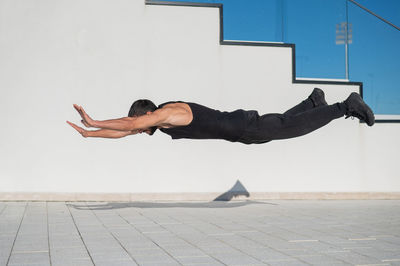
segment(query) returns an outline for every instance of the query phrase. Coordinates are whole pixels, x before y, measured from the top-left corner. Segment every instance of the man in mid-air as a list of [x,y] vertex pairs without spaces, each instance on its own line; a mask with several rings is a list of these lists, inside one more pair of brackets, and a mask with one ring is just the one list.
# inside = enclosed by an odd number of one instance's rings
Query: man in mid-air
[[74,104],[75,109],[79,112],[83,126],[97,128],[99,130],[86,130],[68,121],[66,121],[84,137],[119,138],[144,132],[152,136],[157,129],[169,135],[174,139],[220,139],[247,144],[260,144],[273,140],[293,138],[307,134],[327,124],[331,121],[343,117],[356,117],[371,127],[375,121],[373,112],[357,93],[353,93],[344,101],[330,105],[326,104],[323,90],[315,88],[308,98],[289,110],[282,114],[271,113],[260,116],[257,111],[246,111],[241,109],[231,112],[222,112],[195,103],[178,101],[164,103],[158,106],[149,100],[137,100],[132,104],[127,117],[101,121],[92,119],[81,106]]

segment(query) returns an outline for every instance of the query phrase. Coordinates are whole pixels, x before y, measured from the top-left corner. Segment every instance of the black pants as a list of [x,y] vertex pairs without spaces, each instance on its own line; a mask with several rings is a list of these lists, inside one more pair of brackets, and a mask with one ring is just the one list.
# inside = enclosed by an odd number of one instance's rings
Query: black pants
[[257,111],[246,111],[246,126],[243,136],[237,141],[247,144],[256,144],[268,142],[273,140],[293,138],[307,134],[327,124],[334,119],[336,119],[344,116],[345,112],[345,105],[342,103],[338,103],[330,105],[315,107],[310,99],[307,99],[289,110],[282,114],[277,114],[273,113],[260,116]]

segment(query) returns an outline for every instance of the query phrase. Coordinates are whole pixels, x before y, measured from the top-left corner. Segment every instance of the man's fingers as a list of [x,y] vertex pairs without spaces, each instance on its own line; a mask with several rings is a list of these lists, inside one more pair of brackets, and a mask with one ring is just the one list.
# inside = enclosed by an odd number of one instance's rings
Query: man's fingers
[[73,104],[73,107],[79,112],[80,112],[80,108],[77,104]]
[[80,131],[84,130],[75,124],[71,122],[67,121],[67,123],[80,133],[82,132]]
[[79,113],[82,117],[83,118],[85,113],[82,107],[83,106],[76,105],[78,104],[73,104],[74,107]]
[[75,104],[73,105],[74,107],[82,118],[84,118],[82,111],[81,111],[79,106]]
[[82,111],[82,106],[80,106],[76,104],[74,104],[74,107],[81,117],[84,118],[84,115]]
[[87,127],[91,127],[92,126],[91,124],[93,120],[92,119],[85,111],[82,106],[81,108],[80,106],[81,114],[82,118],[86,124]]
[[76,129],[77,126],[73,123],[68,121],[66,122],[72,127]]
[[91,118],[85,111],[82,106],[76,105],[78,104],[73,104],[74,108],[77,110],[80,115],[82,119],[81,122],[87,127],[91,127],[91,123],[92,119]]
[[79,110],[78,108],[80,115],[81,113],[82,118],[84,115],[84,114],[83,110],[81,106],[79,106]]
[[87,122],[82,119],[81,122],[84,126],[89,127],[90,127]]
[[71,122],[67,121],[66,122],[70,125],[76,130],[85,138],[89,137],[88,136],[88,131],[78,126]]
[[81,112],[86,119],[88,116],[86,112],[85,111],[82,106],[80,108]]
[[74,127],[74,123],[70,122],[71,121],[66,121],[70,126]]

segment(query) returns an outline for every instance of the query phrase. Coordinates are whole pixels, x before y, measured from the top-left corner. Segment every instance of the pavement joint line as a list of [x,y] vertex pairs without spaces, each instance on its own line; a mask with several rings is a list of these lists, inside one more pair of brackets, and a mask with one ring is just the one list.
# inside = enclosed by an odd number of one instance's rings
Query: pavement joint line
[[319,254],[306,254],[302,255],[296,255],[296,257],[304,258],[311,257],[320,257],[323,255]]
[[[173,256],[164,248],[157,243],[152,239],[145,235],[139,232],[142,235],[146,238],[153,243],[164,252],[171,258],[176,262],[181,265],[183,265]],[[135,230],[136,230],[135,226],[131,223],[118,212],[113,212],[117,215],[124,221],[132,228]],[[140,216],[146,218],[146,219],[149,217],[147,217],[137,210],[135,210]],[[132,257],[136,264],[140,265],[136,260]],[[166,231],[167,229],[168,233],[170,231],[168,229],[164,227]],[[153,223],[155,222],[153,220],[152,223],[157,225],[157,223]],[[129,256],[131,256],[131,255],[128,251]],[[124,247],[123,247],[124,249],[126,248]],[[121,242],[120,244],[122,245]],[[93,210],[92,211],[93,213]],[[151,218],[150,219],[151,221]]]
[[144,248],[142,247],[138,247],[134,249],[139,251],[152,250],[163,250],[158,247],[157,248],[151,247]]
[[315,240],[312,239],[308,240],[288,240],[288,242],[296,243],[300,242],[298,243],[303,242],[319,242],[319,240]]
[[[262,246],[270,248],[275,251],[282,253],[279,249],[274,248],[270,247],[267,245],[251,238],[244,236],[240,236],[242,237],[253,242],[258,243],[256,244],[261,244]],[[260,234],[264,234],[270,236],[270,234],[261,230],[260,233]],[[264,224],[263,227],[271,227],[271,225]],[[248,228],[253,229],[255,228],[252,226],[247,226]],[[241,224],[237,222],[233,222],[235,224],[239,224],[239,225]],[[289,254],[283,253],[285,255],[290,256]],[[302,261],[303,263],[307,264],[309,264],[304,261]],[[281,238],[280,239],[284,241],[286,240],[282,238]],[[216,224],[214,224],[210,222],[210,223],[214,225]],[[234,247],[232,248],[234,248],[238,250],[238,249]],[[302,250],[306,250],[304,249],[299,249]],[[218,225],[216,225],[216,226],[220,227]],[[228,245],[232,247],[232,246],[228,244]],[[291,249],[287,249],[285,250],[289,250]],[[254,258],[258,260],[260,259]],[[224,241],[221,242],[225,243]],[[239,250],[241,253],[242,251]],[[249,256],[252,257],[253,259],[253,256]],[[295,250],[300,250],[298,249],[297,249]],[[284,251],[283,249],[282,251]]]
[[[263,260],[261,260],[253,256],[248,254],[224,241],[220,240],[221,241],[231,247],[257,260],[263,262]],[[242,237],[253,242],[261,245],[265,247],[272,248],[267,245],[251,238],[249,238],[245,236],[240,236]],[[218,224],[213,223],[209,221],[209,223],[222,229],[224,229],[225,228],[221,228]],[[266,232],[262,231],[259,232],[262,234],[271,235]],[[232,222],[232,223],[237,225],[241,225],[240,223],[236,222]],[[253,229],[255,228],[253,226],[249,226],[247,225],[248,228]],[[279,252],[279,250],[273,248],[271,249]],[[265,227],[270,227],[270,225],[265,225]],[[303,263],[308,264],[307,262],[303,261],[302,261]],[[289,256],[291,256],[288,254],[283,254]],[[283,229],[287,231],[289,230]],[[304,250],[306,249],[302,249],[300,250]],[[285,239],[280,238],[283,240]]]
[[358,264],[355,266],[380,266],[389,265],[391,264]]
[[89,260],[90,262],[90,258],[88,257],[78,257],[71,256],[71,257],[67,259],[69,260]]
[[5,204],[1,211],[0,212],[0,217],[4,211],[8,206],[8,204]]
[[[92,214],[96,219],[103,227],[108,233],[109,234],[116,240],[122,249],[126,252],[130,259],[124,258],[120,258],[120,260],[123,260],[132,261],[137,264],[139,265],[139,264],[136,260],[130,253],[123,245],[120,241],[108,227],[107,229],[107,227],[99,217],[94,210],[89,207],[89,209]],[[87,201],[86,204],[87,208],[88,206]]]
[[46,200],[46,219],[47,227],[46,225],[47,235],[47,244],[48,250],[49,262],[51,266],[52,264],[51,250],[50,245],[50,238],[49,221],[49,214],[48,207],[48,203]]
[[216,234],[206,234],[209,236],[219,236],[232,235],[236,235],[233,233],[218,233]]
[[[202,265],[210,265],[210,263],[206,262],[201,262],[197,263],[193,262],[194,263],[185,263],[185,265],[195,265],[193,266]],[[248,266],[258,265],[262,265],[260,264],[255,264],[251,265]]]
[[400,261],[400,257],[399,259],[385,259],[381,261],[383,262],[395,262]]
[[296,259],[270,259],[266,260],[262,260],[265,262],[285,262],[296,261]]
[[91,255],[87,247],[85,242],[82,237],[81,233],[76,223],[74,216],[73,216],[68,204],[66,202],[65,204],[66,208],[69,212],[71,218],[75,227],[75,228],[77,231],[79,235],[80,239],[83,244],[92,264],[95,265],[95,264]]
[[320,253],[348,253],[351,251],[347,250],[338,250],[336,251],[324,251]]
[[275,250],[282,251],[304,251],[307,249],[277,249]]
[[377,239],[375,238],[350,238],[347,240],[354,241],[373,241]]
[[53,243],[50,247],[53,250],[63,250],[73,248],[80,248],[83,246],[81,245],[62,245],[62,247],[55,247]]
[[347,250],[358,249],[370,249],[374,247],[365,247],[361,246],[357,247],[358,246],[354,247],[344,247],[343,249]]
[[48,250],[41,250],[37,251],[31,250],[33,251],[26,250],[28,251],[15,251],[12,253],[16,254],[31,253],[47,253],[50,251]]
[[144,231],[146,232],[142,232],[142,234],[161,234],[170,233],[167,231]]
[[107,259],[102,259],[102,261],[119,261],[117,262],[122,261],[134,261],[130,258],[111,258]]
[[[219,241],[240,252],[248,256],[253,259],[262,263],[263,261],[255,256],[251,255],[246,252],[235,246],[230,244],[230,243],[223,240],[219,239]],[[199,217],[195,216],[193,217],[195,217],[203,222],[208,223],[212,225],[221,229],[221,230],[225,230],[225,228],[224,228],[218,224],[212,221],[204,221],[204,219],[199,219]],[[259,244],[256,240],[247,238],[247,237],[242,236],[238,235],[243,238]],[[232,224],[241,225],[240,223],[231,221]],[[195,228],[194,229],[199,231],[201,232],[203,232],[196,228]],[[236,234],[232,233],[230,234],[234,235]],[[216,259],[213,255],[212,257],[215,259]],[[248,226],[247,226],[249,228],[253,228]],[[224,220],[226,220],[225,218]],[[191,227],[193,228],[193,226]],[[219,259],[218,261],[220,261]]]
[[[214,256],[213,256],[200,247],[194,244],[185,238],[174,233],[174,232],[167,228],[161,225],[161,227],[175,235],[180,239],[192,246],[198,249],[203,252],[210,257],[223,265],[227,265],[219,259]],[[202,234],[206,235],[206,234],[198,229],[195,225],[199,224],[199,218],[190,214],[187,214],[186,210],[184,213],[186,217],[190,216],[196,219],[196,223],[188,222],[182,224],[184,224],[188,226],[192,229]],[[166,215],[167,217],[173,219],[171,220],[175,220],[175,218],[170,216],[171,215]],[[147,218],[145,215],[139,212],[138,212],[140,215]],[[121,218],[125,220],[125,218],[123,218],[117,211],[117,213]],[[161,246],[160,248],[164,250]],[[223,242],[219,240],[220,242],[225,243]],[[150,218],[149,218],[150,220],[152,219]],[[169,252],[168,255],[170,255]]]
[[17,231],[14,238],[13,243],[11,248],[10,253],[7,260],[6,265],[8,265],[11,257],[12,255],[16,240],[18,236],[18,234],[20,230],[24,217],[25,217],[28,204],[28,202],[26,202],[24,209],[24,211],[22,215],[21,220],[18,227]]
[[192,256],[188,255],[190,256],[173,256],[176,258],[202,258],[205,257],[203,258],[207,257],[211,257],[207,255],[198,255]]

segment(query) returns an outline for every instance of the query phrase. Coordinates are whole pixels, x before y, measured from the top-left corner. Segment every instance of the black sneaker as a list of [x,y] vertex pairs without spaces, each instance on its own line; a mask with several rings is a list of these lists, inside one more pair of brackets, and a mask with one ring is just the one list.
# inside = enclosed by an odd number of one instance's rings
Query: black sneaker
[[368,126],[372,126],[375,122],[375,118],[373,112],[370,107],[366,104],[358,93],[353,92],[350,95],[344,102],[345,105],[347,110],[345,116],[346,114],[346,119],[349,117],[356,117],[362,121],[366,122]]
[[318,88],[314,88],[313,92],[311,94],[308,98],[313,102],[314,107],[317,107],[327,105],[327,101],[326,103],[325,98],[324,92],[320,89]]

